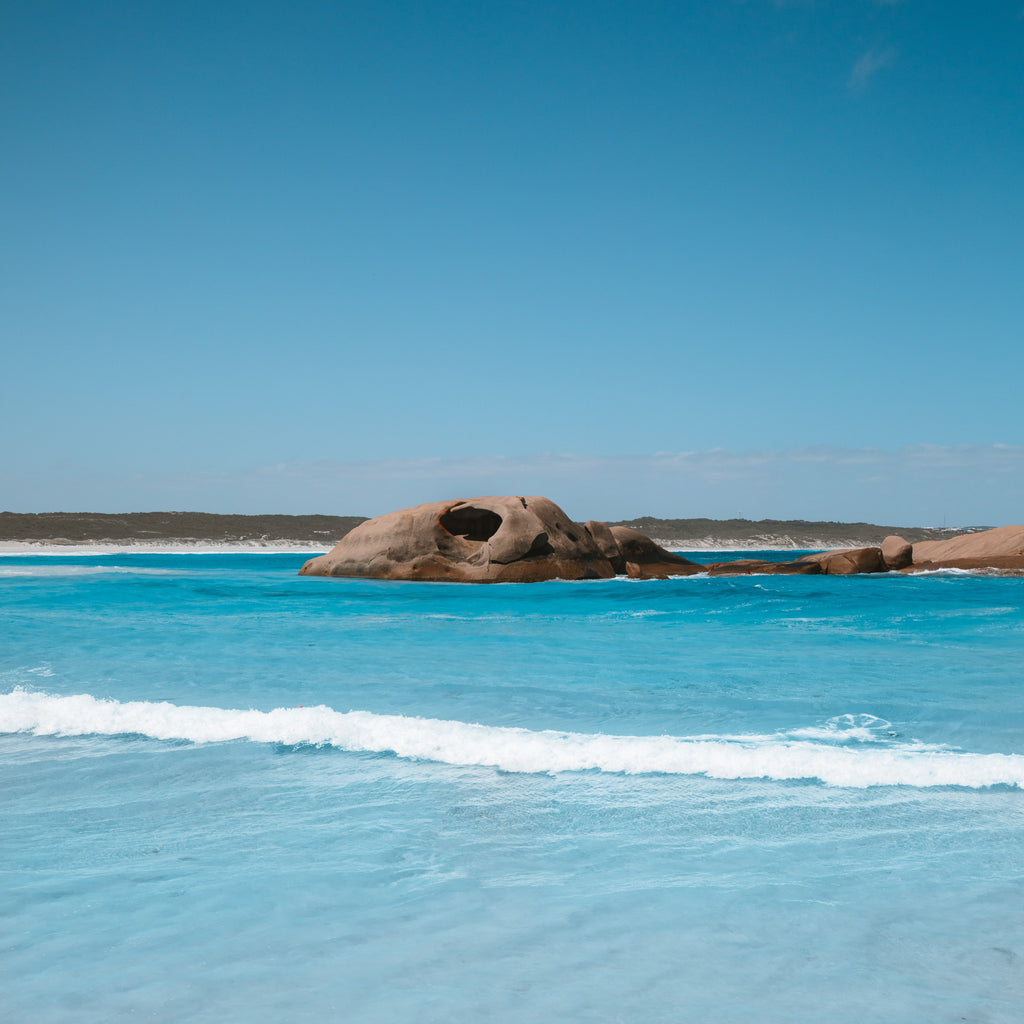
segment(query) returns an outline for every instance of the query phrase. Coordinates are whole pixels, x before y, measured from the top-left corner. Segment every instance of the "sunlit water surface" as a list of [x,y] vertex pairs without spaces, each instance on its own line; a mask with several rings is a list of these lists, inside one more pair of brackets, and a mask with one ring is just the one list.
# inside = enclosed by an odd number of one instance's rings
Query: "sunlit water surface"
[[1020,1022],[1024,985],[1024,579],[945,574],[916,577],[756,577],[470,586],[297,578],[302,555],[137,555],[0,557],[0,1018],[13,1021],[647,1021]]

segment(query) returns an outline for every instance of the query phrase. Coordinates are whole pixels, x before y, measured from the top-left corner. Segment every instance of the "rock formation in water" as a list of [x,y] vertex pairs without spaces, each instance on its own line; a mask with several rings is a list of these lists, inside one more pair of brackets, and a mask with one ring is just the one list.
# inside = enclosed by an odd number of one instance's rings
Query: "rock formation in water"
[[797,561],[820,565],[821,573],[832,575],[847,575],[867,573],[886,572],[887,568],[881,549],[877,547],[866,547],[868,548],[838,549],[805,556]]
[[700,565],[667,550],[637,530],[596,521],[573,523],[558,505],[543,497],[502,496],[423,504],[361,522],[328,553],[306,562],[301,574],[447,582],[535,582],[556,579],[605,579],[621,574],[640,579],[663,578],[706,572],[714,576],[762,574],[816,574],[845,575],[943,568],[1024,570],[1024,526],[1013,526],[911,545],[902,537],[888,536],[879,547],[848,548],[819,552],[788,563],[746,560]]
[[301,574],[407,580],[487,583],[610,578],[623,573],[639,578],[654,578],[703,572],[703,567],[659,547],[636,531],[592,521],[584,525],[572,522],[560,507],[544,497],[502,496],[423,504],[370,519],[350,531],[330,552],[306,562]]
[[989,530],[964,534],[939,541],[922,541],[911,544],[901,537],[889,535],[879,547],[834,550],[806,556],[801,561],[817,563],[825,574],[850,574],[894,571],[913,572],[953,568],[1011,573],[1024,571],[1024,526],[1009,526]]

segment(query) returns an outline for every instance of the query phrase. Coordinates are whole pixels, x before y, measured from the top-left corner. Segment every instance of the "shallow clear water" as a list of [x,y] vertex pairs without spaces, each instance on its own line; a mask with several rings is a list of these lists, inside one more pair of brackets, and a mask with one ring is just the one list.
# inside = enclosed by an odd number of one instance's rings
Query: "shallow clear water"
[[523,1020],[624,1021],[1020,1021],[1024,948],[1024,580],[950,574],[919,577],[752,577],[465,587],[296,577],[301,555],[141,555],[0,557],[0,929],[0,1017],[21,1021]]

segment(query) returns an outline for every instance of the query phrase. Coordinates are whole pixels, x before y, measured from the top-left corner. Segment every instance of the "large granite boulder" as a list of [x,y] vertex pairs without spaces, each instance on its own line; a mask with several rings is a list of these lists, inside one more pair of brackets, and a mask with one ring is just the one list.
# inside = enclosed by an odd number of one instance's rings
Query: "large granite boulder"
[[300,574],[409,580],[489,583],[610,578],[622,572],[644,578],[703,571],[701,567],[663,549],[636,531],[609,528],[605,523],[591,522],[585,526],[572,522],[562,509],[544,497],[494,496],[465,500],[429,503],[379,516],[357,526],[328,553],[306,562]]
[[913,546],[902,537],[891,535],[884,539],[880,548],[887,570],[896,571],[907,567],[913,563]]
[[913,564],[910,571],[941,568],[983,569],[990,568],[1006,571],[1024,570],[1024,525],[1012,525],[989,530],[956,536],[947,540],[919,542],[913,545]]

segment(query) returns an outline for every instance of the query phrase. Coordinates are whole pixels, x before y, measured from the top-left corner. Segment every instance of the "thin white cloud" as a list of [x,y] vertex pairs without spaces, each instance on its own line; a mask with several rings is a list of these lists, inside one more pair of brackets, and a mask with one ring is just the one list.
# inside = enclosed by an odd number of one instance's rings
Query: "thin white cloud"
[[[870,520],[911,525],[939,525],[946,519],[971,525],[1024,520],[1024,447],[1001,444],[945,446],[923,444],[897,449],[818,447],[777,450],[734,451],[718,449],[607,457],[569,453],[281,464],[239,478],[234,494],[257,490],[264,495],[278,493],[292,505],[301,499],[304,509],[370,515],[425,501],[511,493],[548,495],[575,517],[615,519],[647,514],[678,517]],[[260,507],[270,507],[265,496]]]
[[663,451],[648,455],[622,456],[597,456],[568,453],[541,453],[517,456],[478,456],[458,458],[389,459],[370,461],[289,462],[259,468],[258,475],[285,480],[311,480],[353,476],[368,480],[446,477],[471,480],[496,475],[529,473],[586,475],[593,473],[616,472],[628,467],[632,472],[713,473],[806,464],[846,467],[865,465],[906,469],[934,467],[965,468],[981,465],[1024,471],[1024,446],[1002,444],[945,446],[922,444],[891,450],[824,446],[774,450],[735,451],[718,448],[701,451]]
[[896,51],[891,47],[875,47],[862,54],[855,62],[848,79],[848,86],[852,92],[860,92],[864,90],[875,75],[882,70],[893,65],[896,59]]
[[374,515],[423,502],[498,494],[542,494],[559,503],[573,519],[626,519],[638,516],[865,521],[893,525],[998,525],[1024,522],[1024,446],[1001,443],[989,445],[916,445],[898,449],[815,447],[769,450],[685,450],[613,457],[565,453],[358,461],[298,461],[213,471],[153,470],[131,473],[55,470],[53,477],[7,475],[4,491],[11,510],[130,511],[169,509],[220,512],[329,513],[343,515]]

